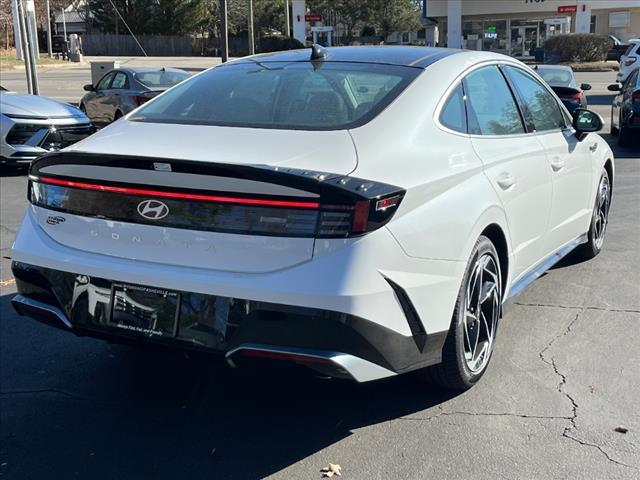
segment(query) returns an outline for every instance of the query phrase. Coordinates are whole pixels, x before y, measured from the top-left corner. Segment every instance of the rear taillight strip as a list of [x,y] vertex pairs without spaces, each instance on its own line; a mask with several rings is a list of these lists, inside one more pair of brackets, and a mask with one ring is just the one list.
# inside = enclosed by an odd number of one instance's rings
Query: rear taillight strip
[[141,196],[145,196],[176,199],[179,200],[194,200],[218,203],[226,203],[244,205],[253,205],[269,207],[301,208],[306,209],[317,209],[321,206],[318,202],[260,199],[211,195],[196,194],[181,192],[173,192],[145,189],[125,187],[120,187],[67,180],[49,177],[42,177],[38,178],[32,178],[33,181],[48,184],[61,186],[78,189],[118,193]]

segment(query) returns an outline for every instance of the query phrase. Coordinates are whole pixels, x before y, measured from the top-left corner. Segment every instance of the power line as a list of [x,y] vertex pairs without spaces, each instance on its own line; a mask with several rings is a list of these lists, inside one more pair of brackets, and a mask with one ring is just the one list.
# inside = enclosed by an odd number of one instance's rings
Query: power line
[[113,2],[112,0],[109,0],[109,2],[117,14],[118,16],[122,21],[134,40],[142,51],[145,56],[148,56],[146,52],[132,31],[125,20],[120,13],[116,6]]

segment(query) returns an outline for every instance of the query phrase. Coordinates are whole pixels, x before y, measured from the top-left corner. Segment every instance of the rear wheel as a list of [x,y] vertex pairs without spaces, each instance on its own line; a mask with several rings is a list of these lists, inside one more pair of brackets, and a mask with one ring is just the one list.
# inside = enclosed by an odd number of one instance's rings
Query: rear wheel
[[123,115],[121,111],[120,112],[119,110],[115,112],[113,121],[115,122],[116,121],[121,118],[122,118]]
[[605,169],[602,173],[597,192],[595,202],[590,228],[588,234],[588,241],[579,247],[579,251],[582,256],[587,259],[593,258],[599,254],[603,246],[605,237],[611,198],[611,186],[609,176]]
[[632,138],[629,129],[621,125],[619,132],[619,136],[618,141],[620,146],[625,147],[626,147],[630,146]]
[[481,236],[475,246],[464,276],[454,312],[450,329],[443,350],[442,363],[424,370],[424,374],[430,382],[448,388],[461,390],[470,388],[481,378],[488,366],[493,349],[501,310],[502,294],[501,276],[499,259],[495,246],[487,237]]

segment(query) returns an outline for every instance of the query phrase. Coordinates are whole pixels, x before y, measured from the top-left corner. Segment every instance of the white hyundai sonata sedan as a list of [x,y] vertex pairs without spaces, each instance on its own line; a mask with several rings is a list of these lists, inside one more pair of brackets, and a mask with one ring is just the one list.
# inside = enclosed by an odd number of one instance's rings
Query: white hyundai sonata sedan
[[425,378],[450,388],[467,389],[480,379],[489,364],[504,303],[574,248],[591,259],[603,246],[614,176],[613,152],[595,132],[603,126],[599,115],[579,108],[572,118],[549,87],[527,65],[494,53],[413,47],[316,48],[248,57],[210,69],[176,86],[90,138],[36,161],[30,169],[27,211],[13,248],[13,269],[19,293],[12,301],[18,312],[78,334],[116,341],[159,344],[222,354],[232,366],[248,361],[282,360],[303,364],[329,375],[367,381],[420,369]]

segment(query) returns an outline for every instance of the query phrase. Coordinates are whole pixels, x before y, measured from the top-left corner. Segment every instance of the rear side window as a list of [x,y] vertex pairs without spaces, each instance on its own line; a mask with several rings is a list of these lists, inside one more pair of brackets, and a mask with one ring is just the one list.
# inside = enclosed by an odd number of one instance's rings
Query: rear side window
[[460,84],[451,94],[445,104],[441,112],[440,121],[442,125],[455,131],[463,133],[467,133],[467,123],[464,99],[464,94],[462,84]]
[[504,67],[519,93],[526,108],[534,124],[535,130],[540,132],[553,130],[565,127],[564,120],[558,103],[555,98],[541,83],[528,73],[518,68],[508,66]]
[[520,113],[512,94],[505,80],[497,66],[487,66],[474,71],[467,76],[464,81],[464,90],[467,96],[467,104],[469,119],[469,133],[480,135],[499,135],[520,134],[525,132]]
[[244,62],[221,66],[199,75],[177,86],[156,100],[141,108],[131,120],[146,122],[314,130],[330,130],[352,128],[363,124],[370,120],[399,95],[423,71],[417,68],[376,64],[331,62],[315,65],[310,62]]

